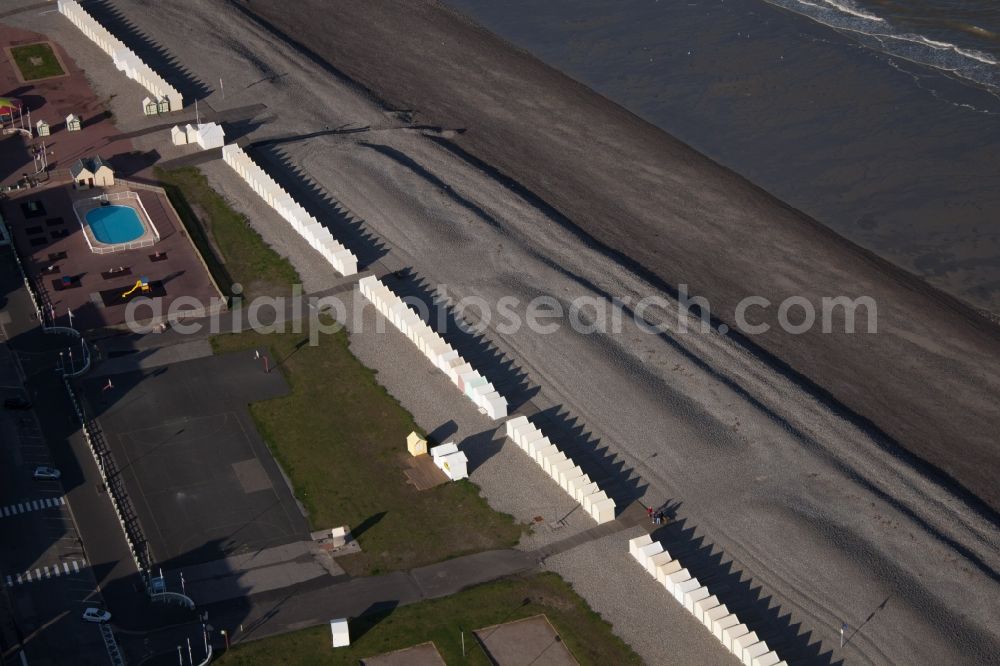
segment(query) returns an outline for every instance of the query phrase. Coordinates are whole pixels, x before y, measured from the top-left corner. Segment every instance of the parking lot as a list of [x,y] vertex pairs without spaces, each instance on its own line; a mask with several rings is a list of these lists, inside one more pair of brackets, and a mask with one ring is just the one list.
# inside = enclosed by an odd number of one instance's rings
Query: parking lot
[[[7,604],[14,612],[4,631],[8,647],[15,641],[22,641],[28,663],[36,663],[47,657],[54,663],[106,664],[107,657],[98,626],[81,621],[80,616],[87,606],[102,605],[96,580],[77,530],[61,479],[34,479],[33,472],[39,466],[55,466],[33,409],[1,409],[0,415],[0,518],[0,581]],[[0,344],[0,400],[27,396],[21,386],[16,359],[5,345]]]
[[153,560],[166,569],[221,559],[229,556],[310,538],[307,523],[250,416],[246,405],[251,402],[283,395],[288,389],[280,372],[265,373],[251,352],[202,358],[155,368],[92,378],[84,382],[87,401],[113,451],[149,543]]

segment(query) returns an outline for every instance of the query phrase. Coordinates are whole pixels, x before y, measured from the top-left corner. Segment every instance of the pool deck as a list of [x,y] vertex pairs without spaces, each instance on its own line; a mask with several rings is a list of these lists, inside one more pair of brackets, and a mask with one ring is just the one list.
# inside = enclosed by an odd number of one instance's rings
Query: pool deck
[[[125,305],[106,305],[101,292],[130,289],[141,276],[162,284],[165,295],[160,299],[164,312],[180,296],[193,297],[207,306],[220,296],[213,281],[162,190],[146,184],[155,182],[151,168],[160,158],[158,151],[138,152],[128,135],[116,127],[105,103],[94,93],[84,72],[62,47],[43,35],[0,23],[0,43],[13,46],[48,41],[64,65],[66,76],[22,83],[9,56],[0,57],[0,96],[18,97],[31,112],[31,121],[45,120],[50,124],[51,136],[30,138],[20,134],[0,136],[0,185],[12,185],[35,170],[31,150],[45,144],[50,178],[35,188],[11,191],[7,200],[0,201],[0,210],[12,233],[13,241],[43,302],[54,309],[59,324],[68,325],[67,310],[72,309],[75,327],[90,330],[122,326],[125,322]],[[161,239],[151,246],[102,254],[92,252],[73,208],[73,202],[124,189],[135,191]],[[79,158],[99,156],[112,166],[118,181],[113,188],[73,189],[68,170]],[[70,112],[82,119],[82,130],[69,133],[63,121]],[[29,201],[41,201],[46,211],[36,216],[21,206]],[[165,253],[165,258],[153,258],[154,253]],[[122,183],[122,178],[131,179],[134,184]]]
[[[220,296],[200,256],[192,244],[163,192],[150,186],[116,185],[116,190],[127,187],[138,194],[147,213],[162,238],[150,247],[96,255],[90,249],[73,208],[74,201],[95,196],[103,191],[99,189],[76,191],[67,183],[54,183],[44,187],[12,193],[11,199],[0,203],[0,209],[12,232],[14,243],[42,300],[53,307],[60,325],[68,324],[67,309],[72,309],[74,326],[83,329],[121,327],[125,322],[125,304],[105,307],[100,292],[116,289],[128,290],[141,276],[162,284],[167,294],[161,299],[164,313],[178,297],[194,297],[207,306]],[[40,201],[44,207],[43,214],[30,214],[26,208],[27,201]],[[153,256],[157,253],[166,254],[164,260]],[[63,286],[64,278],[71,280],[69,285]]]

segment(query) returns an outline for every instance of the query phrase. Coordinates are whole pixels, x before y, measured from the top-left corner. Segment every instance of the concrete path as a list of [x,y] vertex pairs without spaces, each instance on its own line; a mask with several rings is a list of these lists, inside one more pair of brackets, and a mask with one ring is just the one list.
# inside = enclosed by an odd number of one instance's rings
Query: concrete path
[[534,554],[513,550],[496,550],[479,553],[408,571],[341,581],[318,587],[313,582],[254,596],[248,612],[245,598],[233,602],[207,606],[210,620],[217,629],[227,629],[234,642],[255,639],[324,624],[334,618],[353,617],[454,594],[470,586],[530,571],[537,567],[538,561]]
[[226,603],[206,605],[213,624],[217,629],[227,629],[234,642],[252,640],[323,624],[334,618],[359,616],[431,599],[447,597],[469,587],[539,569],[546,557],[613,534],[634,528],[637,511],[626,512],[627,518],[610,522],[530,552],[511,549],[480,552],[404,572],[352,579],[345,581],[331,578],[328,585],[317,586],[317,581],[255,595],[248,600],[246,596]]
[[321,586],[331,581],[327,576],[344,577],[344,572],[334,560],[322,563],[317,559],[316,546],[313,542],[300,541],[258,551],[237,555],[207,563],[167,572],[166,577],[173,581],[183,574],[187,594],[200,606],[238,598],[243,598],[292,586],[308,581],[318,581]]

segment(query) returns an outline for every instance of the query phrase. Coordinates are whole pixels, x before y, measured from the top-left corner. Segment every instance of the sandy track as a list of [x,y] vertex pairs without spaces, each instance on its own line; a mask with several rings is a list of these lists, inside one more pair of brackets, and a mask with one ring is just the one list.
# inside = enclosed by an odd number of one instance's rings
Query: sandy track
[[[972,659],[987,660],[1000,649],[996,627],[990,624],[997,591],[997,529],[958,497],[925,476],[802,386],[735,342],[717,334],[651,337],[628,325],[620,336],[581,336],[565,329],[543,337],[527,331],[491,336],[528,374],[544,404],[565,405],[597,438],[617,451],[649,484],[648,501],[681,501],[680,515],[726,552],[830,649],[841,621],[859,624],[888,597],[889,601],[859,633],[844,656],[854,663],[958,663]],[[117,5],[205,81],[225,77],[227,97],[211,96],[216,108],[264,100],[278,121],[257,129],[252,138],[317,131],[349,124],[375,131],[319,137],[256,152],[256,157],[276,164],[285,159],[357,214],[395,257],[432,283],[446,283],[456,296],[475,294],[491,300],[510,294],[525,300],[544,291],[565,300],[580,295],[644,295],[660,288],[581,238],[489,172],[471,167],[439,143],[405,127],[400,120],[301,56],[276,45],[272,36],[223,4],[188,1],[165,4],[123,0]],[[658,137],[632,137],[625,148],[641,156],[663,148],[678,173],[650,166],[633,180],[705,177],[707,181],[670,198],[709,197],[684,204],[685,218],[699,220],[716,202],[734,224],[755,207],[791,227],[801,222],[740,182]],[[927,297],[906,285],[907,297],[889,299],[891,331],[914,346],[945,340],[933,354],[969,367],[981,362],[970,383],[936,363],[955,399],[994,381],[983,337],[946,316],[933,325],[957,332],[950,338],[908,327],[905,318],[915,304],[927,309]],[[823,273],[825,264],[810,263],[814,238],[792,228],[780,251],[801,259],[780,267],[789,282],[810,270]],[[717,264],[700,272],[705,284],[732,285],[739,281],[739,263],[723,255],[699,259]],[[567,179],[568,192],[595,206],[594,216],[623,186],[604,188],[599,177],[587,192],[578,189],[585,174]],[[871,279],[850,251],[833,249],[838,275]],[[593,551],[574,562],[570,551],[556,565],[572,577],[588,567]],[[213,164],[209,175],[242,207],[236,186]],[[606,219],[649,219],[648,212],[626,197],[628,209]],[[973,435],[990,411],[972,401],[970,427]],[[550,156],[538,164],[550,164],[553,191],[564,176]],[[172,30],[184,8],[195,15],[188,27]],[[647,629],[631,624],[616,629],[628,638]],[[671,657],[642,649],[649,661],[671,663]],[[23,18],[41,31],[52,18]],[[769,251],[740,238],[763,261]],[[615,621],[615,604],[597,603]],[[825,362],[846,365],[834,349]],[[607,584],[588,587],[593,594],[607,594]],[[601,111],[601,101],[586,100],[590,111]],[[720,244],[705,227],[705,243]],[[326,215],[331,224],[341,224],[340,216]],[[907,397],[881,392],[885,400]],[[889,360],[876,367],[894,371]],[[566,141],[578,135],[567,126]]]

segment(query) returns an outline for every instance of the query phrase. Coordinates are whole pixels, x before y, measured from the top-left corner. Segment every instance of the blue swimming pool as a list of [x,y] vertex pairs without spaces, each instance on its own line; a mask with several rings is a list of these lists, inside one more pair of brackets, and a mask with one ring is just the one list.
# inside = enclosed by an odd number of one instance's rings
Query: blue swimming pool
[[110,205],[95,208],[87,212],[85,216],[88,224],[94,236],[99,242],[110,245],[132,242],[145,234],[145,227],[135,210],[129,206]]

